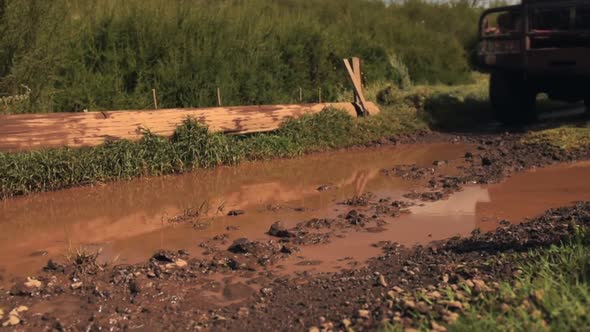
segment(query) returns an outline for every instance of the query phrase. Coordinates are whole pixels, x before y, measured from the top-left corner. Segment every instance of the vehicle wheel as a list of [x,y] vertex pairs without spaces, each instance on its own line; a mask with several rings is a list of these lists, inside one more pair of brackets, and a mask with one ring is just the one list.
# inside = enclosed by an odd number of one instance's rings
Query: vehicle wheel
[[536,99],[536,92],[529,87],[525,79],[518,73],[500,71],[492,72],[490,83],[490,100],[494,114],[497,120],[506,125],[514,126],[518,126],[533,122],[537,119],[537,115],[535,107]]

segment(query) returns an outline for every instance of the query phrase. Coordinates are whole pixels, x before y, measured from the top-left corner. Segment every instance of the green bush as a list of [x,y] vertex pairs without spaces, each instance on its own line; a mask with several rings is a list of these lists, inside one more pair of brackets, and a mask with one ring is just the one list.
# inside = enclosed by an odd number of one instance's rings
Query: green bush
[[75,112],[87,109],[132,109],[152,107],[151,89],[157,89],[160,107],[202,107],[216,104],[216,88],[220,87],[224,105],[279,103],[297,102],[299,98],[299,87],[303,89],[304,102],[317,101],[319,87],[325,100],[336,99],[348,85],[340,59],[354,55],[362,57],[365,83],[392,81],[405,86],[408,74],[415,83],[435,83],[454,84],[469,80],[469,55],[473,47],[478,11],[465,2],[440,4],[431,4],[414,0],[387,6],[382,1],[362,0],[128,0],[91,0],[83,1],[61,0],[0,0],[0,96],[22,94],[22,84],[32,89],[29,98],[21,104],[12,106],[4,112]]

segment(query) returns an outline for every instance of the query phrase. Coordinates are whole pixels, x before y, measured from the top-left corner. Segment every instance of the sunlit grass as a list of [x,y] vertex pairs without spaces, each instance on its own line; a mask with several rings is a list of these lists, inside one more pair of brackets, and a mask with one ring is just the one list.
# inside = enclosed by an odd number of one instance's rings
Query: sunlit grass
[[[468,288],[463,288],[465,294],[473,294],[461,302],[470,304],[464,312],[459,315],[457,320],[451,323],[433,322],[449,331],[483,331],[587,331],[590,321],[588,317],[590,300],[590,237],[587,229],[580,229],[573,239],[564,239],[563,244],[534,249],[528,252],[515,254],[502,254],[494,258],[495,263],[512,264],[520,274],[511,278],[496,280],[500,283],[494,290],[474,295]],[[433,324],[429,315],[418,314],[414,319],[414,325],[421,331],[431,331]],[[401,325],[394,323],[385,323],[381,331],[392,332],[405,331]],[[452,298],[454,291],[450,289],[441,292],[445,298]]]
[[590,325],[589,313],[590,303],[590,238],[586,229],[585,234],[570,242],[544,249],[538,249],[514,259],[523,273],[514,280],[508,280],[501,283],[500,292],[490,293],[455,323],[449,327],[451,331],[586,331]]
[[584,147],[590,145],[590,120],[576,125],[566,125],[555,128],[531,132],[526,136],[524,140],[526,143],[535,144],[544,143],[552,145],[562,149],[572,149]]

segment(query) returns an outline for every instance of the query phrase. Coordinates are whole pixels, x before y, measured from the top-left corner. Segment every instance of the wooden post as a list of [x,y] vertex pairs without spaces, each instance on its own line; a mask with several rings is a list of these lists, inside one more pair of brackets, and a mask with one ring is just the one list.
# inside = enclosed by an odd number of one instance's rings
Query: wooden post
[[[360,58],[356,57],[352,57],[352,68],[355,75],[355,79],[358,85],[358,86],[362,88],[361,67]],[[355,92],[355,103],[360,104],[360,100],[359,96]]]
[[349,60],[344,58],[344,63],[353,86],[353,90],[358,98],[358,105],[360,105],[362,111],[362,115],[368,115],[368,110],[366,101],[362,92],[362,85],[357,78],[361,74],[358,75],[354,72]]
[[156,89],[152,89],[153,100],[154,104],[154,109],[158,110],[158,105],[157,98]]
[[220,106],[222,106],[221,94],[219,86],[217,89],[217,96],[218,106],[222,107]]
[[302,89],[300,86],[299,91],[299,102],[302,103],[303,99],[302,93]]
[[319,98],[319,102],[321,105],[322,101],[322,90],[320,86],[318,93]]

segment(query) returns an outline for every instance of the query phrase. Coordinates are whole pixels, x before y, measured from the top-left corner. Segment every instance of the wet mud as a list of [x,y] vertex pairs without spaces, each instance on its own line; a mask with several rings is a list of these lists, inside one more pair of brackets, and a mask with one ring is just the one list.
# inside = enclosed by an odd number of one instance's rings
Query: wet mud
[[396,164],[409,162],[427,165],[434,159],[460,159],[467,145],[436,143],[365,149],[314,155],[299,159],[252,163],[179,176],[138,180],[88,188],[79,188],[18,198],[0,202],[0,267],[6,270],[7,276],[25,276],[35,273],[49,258],[62,259],[68,252],[82,247],[90,251],[102,249],[99,261],[111,264],[131,264],[145,261],[158,249],[191,248],[191,254],[200,254],[197,245],[217,235],[226,234],[233,240],[242,237],[262,239],[271,224],[280,220],[292,226],[301,221],[317,217],[332,218],[349,210],[338,202],[370,192],[380,195],[398,196],[419,184],[380,175],[381,169]]
[[[79,227],[77,244],[96,233],[95,247],[105,247],[107,252],[64,250],[64,244],[50,246],[51,241],[65,238],[50,224],[37,232],[48,237],[36,245],[24,244],[26,255],[9,247],[18,243],[7,238],[6,252],[14,254],[2,268],[7,293],[0,296],[0,306],[6,312],[25,306],[22,312],[14,311],[21,327],[87,330],[113,329],[302,330],[311,328],[373,330],[384,318],[411,327],[416,313],[429,312],[442,324],[456,318],[463,306],[437,295],[439,287],[468,283],[482,291],[493,289],[495,280],[513,274],[511,267],[483,265],[486,256],[557,243],[573,233],[572,223],[587,224],[590,209],[586,203],[547,212],[544,216],[529,220],[521,219],[541,214],[549,208],[590,200],[590,185],[575,180],[590,175],[590,163],[567,163],[590,158],[590,150],[562,152],[549,146],[523,145],[517,135],[466,137],[435,135],[415,139],[432,143],[321,155],[294,161],[283,161],[267,166],[276,181],[247,182],[255,179],[236,169],[224,169],[215,182],[228,183],[227,192],[208,196],[215,209],[197,207],[178,208],[173,198],[162,198],[169,210],[178,211],[163,218],[157,211],[157,198],[150,196],[144,209],[154,211],[150,220],[160,220],[156,228],[136,231],[139,226],[130,221],[130,234],[124,234],[126,228],[117,226],[108,232],[109,223],[97,222],[94,232],[88,232],[88,218],[71,218],[66,225]],[[174,198],[190,206],[184,198],[208,185],[201,174],[196,183],[186,184],[187,178],[173,178],[169,192],[182,191]],[[34,222],[24,223],[5,221],[0,226],[18,233],[20,225],[27,232],[35,229]],[[432,300],[425,304],[411,296],[417,291],[428,293]],[[112,218],[112,224],[138,218],[121,209],[122,219]],[[313,164],[316,169],[289,169],[290,163]],[[516,203],[493,198],[497,195],[519,197]],[[238,188],[235,200],[224,201]],[[262,164],[245,165],[256,171]],[[18,263],[25,256],[30,267]],[[222,172],[237,172],[235,179]],[[281,189],[268,191],[269,183]],[[556,181],[540,181],[550,175]],[[16,217],[19,211],[6,209]],[[28,272],[36,264],[36,272]]]

